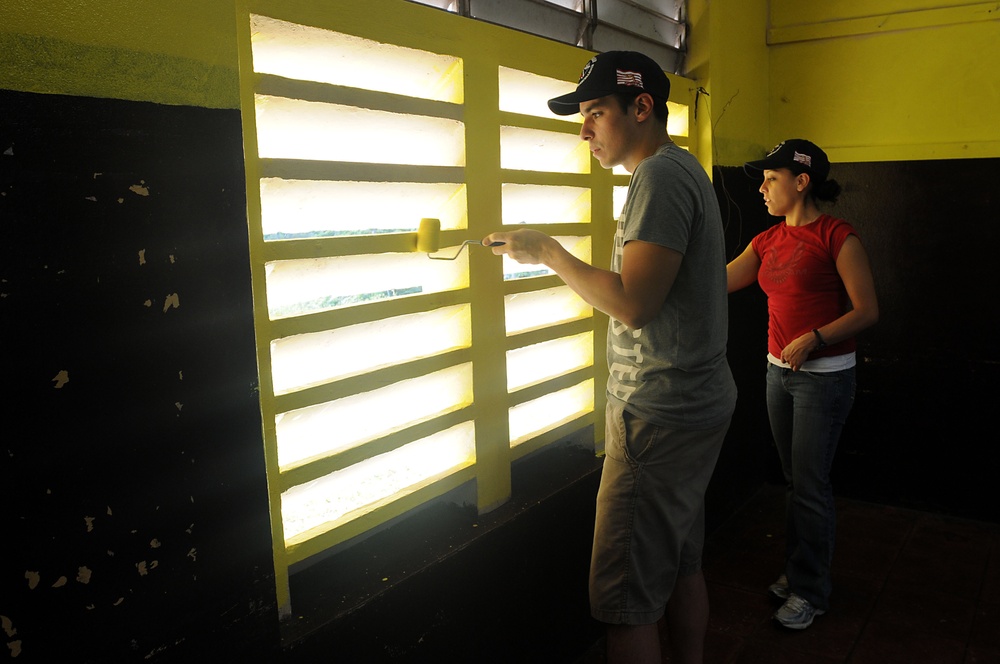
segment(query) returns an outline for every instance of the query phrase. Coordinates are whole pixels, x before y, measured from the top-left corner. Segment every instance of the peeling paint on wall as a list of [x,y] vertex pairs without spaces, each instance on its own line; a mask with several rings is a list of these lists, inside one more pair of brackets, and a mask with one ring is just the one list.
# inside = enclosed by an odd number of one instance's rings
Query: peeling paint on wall
[[[252,312],[239,113],[9,92],[0,89],[0,215],[11,242],[0,243],[0,306],[12,347],[23,349],[8,358],[11,409],[43,408],[47,421],[33,436],[5,439],[0,484],[8,490],[10,562],[0,576],[0,608],[9,618],[0,645],[0,661],[22,661],[132,661],[140,654],[175,648],[180,640],[212,640],[225,627],[239,660],[249,647],[276,642],[277,624],[270,564],[271,548],[263,448],[245,442],[263,439],[258,401],[231,387],[257,378]],[[222,616],[218,607],[249,598],[264,603],[260,615]],[[99,430],[100,442],[78,454],[78,433]],[[225,560],[197,555],[206,546],[231,552]],[[203,401],[212,404],[213,418],[196,417]],[[213,260],[180,260],[209,249]],[[197,471],[192,471],[194,449],[199,450]],[[217,423],[230,432],[219,441]],[[72,366],[74,389],[66,391]],[[181,312],[179,291],[187,297]]]
[[148,564],[147,561],[142,561],[136,564],[137,570],[140,576],[144,576],[148,575],[149,571],[153,569],[158,566],[158,562],[154,560]]
[[65,384],[69,382],[68,371],[62,370],[51,380],[55,383],[54,388],[57,389],[61,389]]

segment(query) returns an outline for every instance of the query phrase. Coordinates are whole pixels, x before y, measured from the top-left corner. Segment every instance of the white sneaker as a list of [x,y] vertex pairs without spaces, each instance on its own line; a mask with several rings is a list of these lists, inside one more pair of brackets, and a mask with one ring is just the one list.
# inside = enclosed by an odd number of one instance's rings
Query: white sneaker
[[795,594],[791,593],[786,601],[773,616],[778,623],[787,628],[801,630],[811,625],[815,616],[825,614],[824,610],[816,608],[807,600]]
[[789,597],[789,586],[787,576],[783,574],[778,577],[776,581],[769,586],[768,591],[774,596],[780,599],[785,600]]

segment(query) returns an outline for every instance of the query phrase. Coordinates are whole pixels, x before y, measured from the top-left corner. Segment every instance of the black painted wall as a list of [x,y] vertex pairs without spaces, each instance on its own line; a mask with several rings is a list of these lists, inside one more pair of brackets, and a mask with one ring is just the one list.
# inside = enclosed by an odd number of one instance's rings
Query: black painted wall
[[220,645],[226,662],[277,644],[277,623],[253,331],[240,119],[238,112],[0,91],[0,347],[3,381],[3,457],[0,481],[4,511],[0,614],[6,617],[0,661],[39,662],[202,661]]
[[[859,336],[858,395],[833,466],[834,491],[847,497],[992,521],[1000,520],[993,482],[1000,460],[994,415],[1000,391],[1000,347],[994,339],[1000,323],[996,294],[1000,289],[995,253],[1000,243],[1000,201],[995,183],[1000,179],[1000,159],[834,164],[830,173],[845,189],[837,203],[826,210],[853,223],[871,259],[880,308],[880,323]],[[756,286],[731,295],[730,361],[739,381],[742,415],[747,418],[746,406],[763,409],[764,357],[766,353],[766,300]],[[732,257],[746,247],[753,235],[777,221],[766,214],[757,186],[739,167],[716,170],[716,187],[729,221],[727,240]],[[768,480],[781,483],[766,427],[766,413],[745,423],[756,450],[766,449]]]

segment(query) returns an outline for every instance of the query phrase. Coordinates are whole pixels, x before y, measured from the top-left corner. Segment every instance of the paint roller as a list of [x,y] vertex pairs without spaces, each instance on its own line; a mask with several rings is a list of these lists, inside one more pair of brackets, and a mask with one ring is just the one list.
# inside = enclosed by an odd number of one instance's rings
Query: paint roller
[[496,242],[491,245],[483,245],[481,240],[465,240],[453,256],[435,256],[431,254],[439,252],[440,224],[440,220],[435,218],[422,218],[420,221],[417,234],[417,251],[427,253],[429,258],[440,260],[455,260],[467,244],[477,244],[483,246],[492,246],[506,244],[502,242]]

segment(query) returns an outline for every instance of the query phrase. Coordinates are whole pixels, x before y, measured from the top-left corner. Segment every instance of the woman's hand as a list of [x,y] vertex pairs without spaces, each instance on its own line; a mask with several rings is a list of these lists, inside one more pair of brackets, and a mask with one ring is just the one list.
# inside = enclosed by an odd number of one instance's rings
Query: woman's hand
[[811,331],[795,339],[785,347],[782,351],[780,359],[790,365],[793,371],[798,371],[802,365],[809,357],[811,353],[819,347],[819,343],[815,335]]

